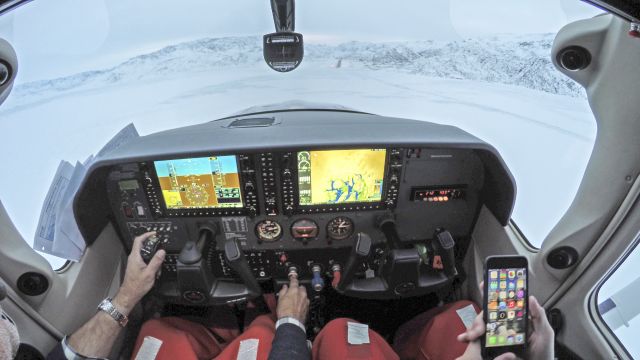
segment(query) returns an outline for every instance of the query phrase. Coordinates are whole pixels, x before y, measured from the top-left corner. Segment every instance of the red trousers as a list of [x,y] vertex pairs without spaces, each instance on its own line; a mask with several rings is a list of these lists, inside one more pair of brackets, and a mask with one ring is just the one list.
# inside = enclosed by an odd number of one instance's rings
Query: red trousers
[[[459,343],[456,339],[457,335],[465,331],[464,325],[458,316],[456,310],[472,304],[477,312],[479,307],[468,301],[460,301],[455,303],[432,309],[406,323],[398,329],[393,348],[377,333],[369,328],[369,344],[351,345],[347,343],[347,323],[354,320],[342,318],[329,322],[316,337],[312,349],[313,359],[362,359],[383,360],[388,359],[445,360],[454,359],[463,354],[467,344]],[[164,341],[157,355],[156,360],[182,359],[187,360],[213,359],[220,360],[236,360],[241,341],[249,339],[259,339],[257,359],[267,359],[275,333],[274,320],[268,315],[262,315],[254,320],[244,333],[227,343],[219,343],[208,329],[201,325],[177,318],[151,319],[144,324],[138,337],[132,359],[136,356],[146,335]]]

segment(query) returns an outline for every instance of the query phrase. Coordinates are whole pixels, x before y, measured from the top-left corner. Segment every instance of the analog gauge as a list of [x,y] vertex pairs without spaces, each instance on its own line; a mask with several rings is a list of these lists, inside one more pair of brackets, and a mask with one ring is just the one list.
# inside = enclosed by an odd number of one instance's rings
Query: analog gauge
[[280,239],[282,235],[282,229],[281,225],[277,222],[272,220],[263,220],[256,225],[256,234],[261,241],[270,242],[274,242]]
[[351,219],[343,216],[339,216],[331,220],[327,225],[327,233],[330,238],[334,240],[343,240],[350,237],[354,231],[354,225]]
[[307,219],[301,219],[294,222],[291,228],[291,233],[294,239],[301,240],[312,239],[318,236],[319,229],[317,225],[314,221]]

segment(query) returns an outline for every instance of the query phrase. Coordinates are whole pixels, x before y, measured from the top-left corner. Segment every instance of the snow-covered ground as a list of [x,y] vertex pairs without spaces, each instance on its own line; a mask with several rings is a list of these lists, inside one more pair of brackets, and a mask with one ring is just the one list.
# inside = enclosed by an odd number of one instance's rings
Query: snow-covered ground
[[4,176],[0,177],[0,197],[26,241],[32,241],[41,205],[60,159],[82,160],[99,149],[120,129],[132,121],[142,134],[209,121],[251,106],[294,100],[339,104],[367,112],[455,125],[491,143],[499,150],[516,178],[518,190],[514,219],[532,243],[539,244],[566,210],[576,192],[594,143],[596,125],[581,89],[552,68],[548,55],[552,36],[536,34],[530,42],[521,37],[495,38],[453,43],[395,43],[391,44],[349,43],[338,45],[315,45],[307,47],[305,60],[299,69],[287,74],[274,73],[263,63],[261,50],[254,38],[210,39],[180,44],[136,57],[114,67],[57,79],[18,85],[9,99],[0,109],[0,133],[5,134],[0,149]]

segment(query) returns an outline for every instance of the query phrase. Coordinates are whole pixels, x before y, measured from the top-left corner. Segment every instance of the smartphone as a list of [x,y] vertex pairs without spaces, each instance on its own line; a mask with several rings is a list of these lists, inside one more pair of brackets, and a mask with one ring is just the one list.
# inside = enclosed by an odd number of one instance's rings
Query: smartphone
[[481,337],[482,343],[483,356],[492,358],[506,352],[511,352],[521,357],[525,353],[528,336],[528,263],[526,258],[521,256],[491,256],[486,259],[484,269],[484,294],[483,315],[486,326],[485,334]]

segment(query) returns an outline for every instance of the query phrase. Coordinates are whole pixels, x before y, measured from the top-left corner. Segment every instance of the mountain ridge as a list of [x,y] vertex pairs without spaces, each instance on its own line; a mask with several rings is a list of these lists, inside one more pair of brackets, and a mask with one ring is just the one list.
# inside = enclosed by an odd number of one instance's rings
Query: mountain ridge
[[[554,34],[533,34],[529,35],[507,35],[447,42],[425,41],[389,42],[377,43],[358,41],[346,42],[334,45],[310,43],[305,45],[305,59],[302,65],[313,64],[342,69],[353,67],[363,67],[373,71],[385,69],[444,79],[470,80],[519,86],[554,94],[576,97],[585,97],[584,89],[555,69],[549,57]],[[158,50],[134,56],[113,67],[83,72],[54,79],[34,81],[16,86],[14,92],[16,96],[35,95],[50,91],[64,92],[89,86],[105,86],[133,81],[161,79],[185,74],[263,62],[261,36],[204,38],[166,46]]]

